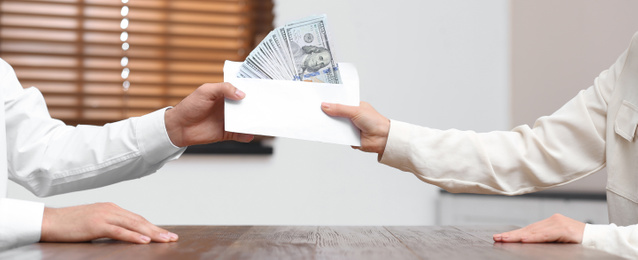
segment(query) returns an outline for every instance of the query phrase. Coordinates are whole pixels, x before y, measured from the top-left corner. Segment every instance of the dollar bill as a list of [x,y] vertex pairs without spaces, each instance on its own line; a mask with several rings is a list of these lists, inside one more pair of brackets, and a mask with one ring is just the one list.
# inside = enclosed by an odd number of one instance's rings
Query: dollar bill
[[329,41],[326,23],[326,15],[313,16],[289,23],[270,32],[254,50],[248,56],[242,65],[237,77],[303,81],[341,84],[341,77]]

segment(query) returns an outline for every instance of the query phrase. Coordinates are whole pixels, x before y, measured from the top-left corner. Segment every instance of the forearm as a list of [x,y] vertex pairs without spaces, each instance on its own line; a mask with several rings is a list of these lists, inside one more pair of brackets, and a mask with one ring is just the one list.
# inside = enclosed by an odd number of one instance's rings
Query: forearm
[[[163,125],[164,112],[160,110],[151,114],[114,123],[99,127],[93,126],[70,127],[57,125],[53,123],[41,122],[47,119],[32,120],[28,123],[18,124],[23,127],[12,129],[16,138],[9,142],[11,147],[23,147],[10,150],[10,178],[40,196],[47,196],[67,192],[104,186],[120,181],[142,177],[154,172],[166,162],[179,156],[183,150],[171,144]],[[40,124],[40,128],[26,124]]]
[[596,225],[586,224],[582,245],[591,247],[632,259],[638,259],[638,225],[626,226],[616,226],[615,224],[605,225]]
[[390,135],[381,162],[405,171],[413,172],[422,180],[438,185],[451,191],[485,193],[498,193],[512,195],[534,191],[573,181],[596,171],[604,166],[605,160],[608,101],[614,90],[617,79],[624,66],[627,54],[625,51],[609,69],[602,72],[594,81],[593,86],[582,91],[552,115],[539,118],[532,128],[525,125],[515,128],[511,131],[500,131],[488,133],[478,133],[454,130],[443,131],[415,126],[393,121],[390,130]]
[[[580,135],[569,133],[539,133],[539,130],[533,131],[528,128],[515,131],[507,131],[484,133],[477,133],[470,131],[449,130],[445,131],[416,126],[392,120],[387,146],[380,162],[414,174],[423,181],[439,186],[451,192],[480,193],[491,193],[513,195],[537,191],[568,182],[595,171],[602,167],[604,159],[604,143],[597,135],[597,131],[590,129]],[[591,138],[587,149],[577,146],[583,140],[570,140],[575,138]],[[567,144],[574,144],[569,148]],[[562,145],[556,144],[561,141]]]

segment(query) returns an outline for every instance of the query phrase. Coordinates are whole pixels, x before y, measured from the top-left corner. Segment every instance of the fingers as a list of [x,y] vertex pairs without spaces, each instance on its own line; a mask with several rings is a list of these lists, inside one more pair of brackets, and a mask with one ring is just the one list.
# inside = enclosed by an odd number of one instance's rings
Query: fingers
[[322,105],[322,109],[328,116],[344,117],[350,119],[356,127],[360,130],[361,136],[361,146],[352,148],[367,152],[373,152],[378,153],[380,157],[383,153],[386,145],[390,127],[390,121],[382,115],[377,112],[372,106],[365,102],[360,102],[360,106],[350,106],[324,102]]
[[526,234],[528,234],[523,228],[512,231],[499,234],[494,234],[493,237],[494,241],[499,242],[521,242],[521,238]]
[[585,225],[585,223],[577,221],[559,214],[555,214],[549,218],[543,220],[529,225],[523,228],[511,231],[493,235],[494,242],[512,242],[535,243],[555,242],[570,243],[581,243]]
[[355,106],[349,106],[340,104],[323,102],[321,106],[322,110],[327,114],[331,116],[344,117],[349,118],[353,118],[358,112],[359,107]]
[[231,140],[240,142],[245,143],[251,142],[254,138],[254,135],[249,134],[245,134],[230,132],[225,132],[224,135],[224,140]]
[[178,237],[177,235],[154,225],[141,216],[120,208],[114,204],[111,205],[115,208],[114,216],[107,223],[111,224],[111,227],[107,229],[107,237],[120,240],[136,243],[147,243],[151,241],[158,242],[170,242],[177,241]]
[[535,243],[556,242],[557,240],[556,234],[551,232],[543,232],[543,230],[534,229],[529,227],[522,228],[512,231],[499,234],[495,234],[493,238],[497,242],[514,243],[518,242],[525,243]]
[[115,225],[111,225],[106,231],[105,237],[117,240],[134,243],[143,244],[150,243],[151,238],[145,235],[139,234],[141,233],[131,231],[127,229]]
[[235,88],[235,92],[234,90],[233,95],[227,95],[225,96],[231,98],[229,99],[238,100],[243,99],[245,97],[245,93],[240,90]]
[[[116,233],[115,235],[123,234],[131,236],[125,236],[131,238],[131,240],[121,238],[117,237],[111,237],[111,238],[138,243],[147,243],[151,241],[158,242],[172,242],[177,241],[178,237],[177,235],[166,230],[158,227],[152,224],[145,219],[139,216],[135,216],[131,219],[130,217],[128,220],[122,219],[121,223],[112,225],[114,230],[118,230],[123,229],[122,233]],[[140,242],[136,241],[137,238]]]
[[246,95],[244,92],[238,89],[230,83],[226,82],[221,83],[207,83],[202,86],[207,91],[211,91],[214,93],[208,93],[211,98],[215,99],[221,94],[226,98],[234,100],[239,100],[243,99]]
[[156,242],[173,242],[178,240],[178,236],[176,234],[166,231],[152,231],[138,232],[121,226],[115,225],[111,225],[106,228],[105,232],[104,237],[127,242],[142,244],[150,243],[151,241]]
[[552,242],[556,241],[556,233],[552,232],[554,225],[547,219],[540,221],[519,229],[494,235],[494,240],[500,242],[507,242],[509,243],[514,242],[533,243]]
[[174,242],[178,240],[178,236],[175,234],[165,230],[141,231],[135,231],[135,229],[141,229],[137,227],[131,229],[127,228],[117,225],[110,225],[106,230],[104,237],[134,243],[146,244],[152,241],[155,242],[160,242],[164,243],[169,242]]

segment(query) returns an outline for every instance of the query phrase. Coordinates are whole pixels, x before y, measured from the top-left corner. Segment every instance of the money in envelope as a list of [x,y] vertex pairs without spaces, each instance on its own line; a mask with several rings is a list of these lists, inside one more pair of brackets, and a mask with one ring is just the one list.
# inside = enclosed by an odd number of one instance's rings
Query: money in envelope
[[288,23],[271,31],[247,57],[238,72],[238,77],[246,78],[274,79],[319,82],[337,84],[341,83],[340,74],[330,44],[326,20],[326,15],[308,17],[300,20]]
[[[359,106],[359,81],[356,69],[352,64],[335,62],[331,53],[325,28],[325,16],[317,16],[290,23],[271,32],[243,62],[226,61],[224,67],[224,81],[229,82],[247,94],[242,101],[225,100],[225,130],[232,132],[282,137],[355,146],[360,146],[360,132],[349,119],[328,116],[321,109],[321,102],[337,103],[354,106]],[[294,46],[293,41],[302,47],[308,46],[322,47],[319,55],[306,55],[295,58],[293,49],[285,49]],[[276,46],[283,46],[280,50]],[[304,49],[317,49],[307,47]]]

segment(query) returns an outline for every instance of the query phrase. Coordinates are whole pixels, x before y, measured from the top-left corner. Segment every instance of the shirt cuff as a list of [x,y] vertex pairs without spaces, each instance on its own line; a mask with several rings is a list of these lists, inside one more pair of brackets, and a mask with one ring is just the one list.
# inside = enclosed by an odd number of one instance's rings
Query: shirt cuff
[[616,226],[615,224],[605,225],[598,225],[586,224],[585,229],[583,235],[582,245],[600,249],[605,246],[601,244],[601,238],[608,238],[611,234]]
[[4,250],[33,243],[40,241],[44,208],[44,204],[39,202],[26,201],[6,198],[0,198],[0,250]]
[[408,157],[404,154],[409,151],[410,143],[410,139],[411,126],[410,124],[394,120],[391,120],[389,132],[387,141],[385,149],[382,155],[378,162],[397,168],[403,166],[408,165]]
[[172,107],[168,107],[161,109],[137,118],[135,118],[134,124],[139,147],[143,155],[152,165],[168,159],[176,159],[185,151],[185,147],[181,148],[174,145],[169,138],[166,128],[164,119],[165,117],[165,111]]

